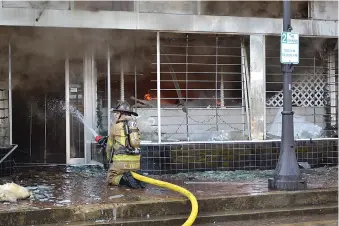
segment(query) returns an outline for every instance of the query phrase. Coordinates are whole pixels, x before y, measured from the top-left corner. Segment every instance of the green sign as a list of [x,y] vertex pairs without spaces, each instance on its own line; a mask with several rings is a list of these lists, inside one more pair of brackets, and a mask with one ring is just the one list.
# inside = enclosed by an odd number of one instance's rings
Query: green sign
[[299,64],[299,35],[298,33],[286,32],[282,32],[281,35],[281,39],[280,58],[280,62],[283,64]]

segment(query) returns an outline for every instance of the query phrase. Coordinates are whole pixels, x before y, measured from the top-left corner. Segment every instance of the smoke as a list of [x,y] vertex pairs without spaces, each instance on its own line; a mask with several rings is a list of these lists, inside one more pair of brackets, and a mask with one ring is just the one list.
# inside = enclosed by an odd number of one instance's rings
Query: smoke
[[[147,32],[120,30],[57,28],[35,28],[25,27],[7,28],[0,27],[0,79],[8,78],[8,40],[11,40],[12,54],[12,77],[13,89],[21,92],[52,93],[62,96],[65,89],[65,57],[68,53],[70,60],[70,77],[78,76],[78,83],[82,81],[83,57],[86,51],[94,51],[98,74],[98,78],[104,78],[107,70],[107,64],[106,60],[108,46],[110,47],[111,58],[112,86],[112,95],[118,95],[119,85],[119,76],[122,65],[125,73],[133,73],[136,65],[136,71],[145,75],[137,77],[138,97],[142,97],[148,90],[156,88],[155,83],[149,82],[156,79],[155,57],[156,49],[155,45],[156,33]],[[163,64],[161,69],[162,79],[171,80],[169,64],[171,64],[178,80],[186,81],[186,75],[182,72],[186,71],[185,58],[177,56],[170,56],[178,53],[185,55],[185,48],[165,48],[166,44],[185,46],[186,34],[166,34],[168,38],[164,38],[165,34],[162,34],[162,56],[161,60]],[[234,90],[226,96],[236,97],[240,96],[240,57],[224,60],[219,56],[219,66],[218,71],[231,72],[237,72],[237,75],[230,75],[224,76],[224,89]],[[215,68],[215,57],[196,57],[190,59],[195,65],[189,65],[189,80],[204,80],[208,72],[212,72],[209,79],[214,79],[213,72]],[[305,41],[301,40],[301,51],[306,50],[312,54],[318,54],[322,52],[325,39],[313,39]],[[215,37],[210,36],[189,34],[189,46],[215,46]],[[214,55],[216,49],[209,47],[204,48],[189,48],[189,55]],[[219,45],[228,47],[235,46],[239,47],[239,37],[219,39]],[[218,55],[240,55],[240,48],[224,49],[218,49]],[[211,88],[209,83],[190,83],[188,88],[201,90]],[[126,75],[125,80],[126,93],[129,92],[129,87],[134,87],[134,76]],[[267,39],[266,48],[275,48],[279,51],[276,47],[280,40],[272,41]],[[163,89],[175,89],[172,81],[161,85]],[[281,76],[275,76],[274,81],[281,81]],[[181,88],[185,88],[185,82],[179,84]],[[272,73],[267,68],[267,74]],[[279,67],[274,67],[280,70],[276,73],[281,72]],[[170,96],[177,95],[173,92]],[[123,59],[123,64],[119,62]],[[134,94],[134,89],[130,92]],[[194,94],[193,90],[190,95]]]
[[143,69],[145,63],[150,64],[145,59],[145,55],[149,55],[152,51],[152,40],[154,42],[157,34],[153,33],[119,30],[89,29],[51,28],[11,27],[13,28],[0,28],[0,76],[6,78],[8,74],[8,40],[11,40],[12,80],[14,89],[27,90],[41,89],[48,91],[57,92],[59,88],[64,87],[65,67],[65,58],[67,53],[73,65],[77,64],[82,69],[82,63],[83,57],[86,52],[93,52],[98,65],[98,71],[102,72],[106,72],[106,62],[108,46],[110,47],[112,67],[111,65],[111,73],[120,73],[120,60],[123,59],[123,68],[126,73],[133,72],[135,65],[138,71]]

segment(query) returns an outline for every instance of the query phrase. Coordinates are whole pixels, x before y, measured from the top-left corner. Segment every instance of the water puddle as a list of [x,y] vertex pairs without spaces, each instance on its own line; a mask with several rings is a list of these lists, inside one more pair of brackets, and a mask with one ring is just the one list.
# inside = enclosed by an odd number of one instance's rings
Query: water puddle
[[[172,199],[183,198],[180,194],[175,193],[166,189],[148,185],[146,189],[139,189],[135,190],[122,187],[108,186],[106,182],[106,171],[102,168],[98,166],[31,166],[29,167],[17,168],[12,180],[6,177],[6,182],[11,181],[27,188],[33,193],[32,197],[28,200],[21,200],[17,203],[0,203],[0,211],[5,210],[28,208],[47,208],[55,206],[65,206],[87,204],[124,203],[128,202],[168,200]],[[267,178],[272,171],[262,171],[244,172],[240,171],[232,172],[214,172],[199,172],[182,174],[158,176],[151,176],[151,177],[173,183],[186,188],[198,197],[213,197],[238,194],[255,194],[267,192]],[[307,169],[308,181],[311,187],[317,187],[336,186],[338,179],[336,167],[325,167],[316,169]]]

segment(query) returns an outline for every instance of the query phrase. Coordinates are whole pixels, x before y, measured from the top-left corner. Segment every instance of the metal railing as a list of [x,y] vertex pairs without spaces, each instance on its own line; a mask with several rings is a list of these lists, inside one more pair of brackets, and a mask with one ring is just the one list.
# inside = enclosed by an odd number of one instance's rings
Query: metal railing
[[[154,123],[156,118],[160,114],[161,128],[161,142],[172,141],[172,142],[185,141],[230,140],[234,139],[239,140],[247,139],[246,125],[245,102],[244,76],[243,69],[244,63],[241,48],[241,36],[232,37],[212,35],[192,34],[165,34],[161,33],[160,50],[160,107],[155,104],[153,108],[138,110],[148,117],[153,118]],[[152,79],[150,93],[154,94],[154,99],[156,99],[158,89],[156,85],[157,79]],[[157,62],[152,62],[152,74],[156,74]],[[160,108],[155,112],[155,107]],[[158,126],[156,122],[153,126]],[[156,56],[155,52],[152,56]]]
[[11,150],[5,155],[0,159],[0,164],[4,161],[5,161],[7,157],[15,151],[18,146],[17,144],[13,144]]

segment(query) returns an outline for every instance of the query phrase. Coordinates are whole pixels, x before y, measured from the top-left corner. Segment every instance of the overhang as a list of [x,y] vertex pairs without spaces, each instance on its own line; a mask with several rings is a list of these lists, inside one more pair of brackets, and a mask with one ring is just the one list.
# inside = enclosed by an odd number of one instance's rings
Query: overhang
[[[212,33],[245,34],[255,34],[280,35],[282,28],[282,19],[246,17],[220,16],[192,15],[160,14],[158,13],[144,13],[113,11],[100,11],[96,12],[86,11],[56,10],[48,9],[44,10],[39,20],[35,21],[41,11],[38,9],[16,8],[0,8],[0,25],[15,26],[59,27],[78,28],[118,29],[145,30],[164,31],[201,33],[205,32]],[[298,32],[301,36],[338,37],[338,21],[312,20],[292,20],[293,31]]]

